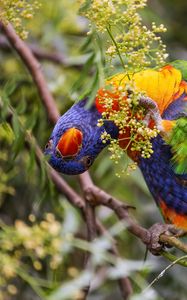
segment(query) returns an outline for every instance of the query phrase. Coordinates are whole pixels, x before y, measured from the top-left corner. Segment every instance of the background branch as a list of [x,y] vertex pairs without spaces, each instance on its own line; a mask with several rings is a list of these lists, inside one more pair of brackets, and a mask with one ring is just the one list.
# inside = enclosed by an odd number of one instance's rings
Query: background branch
[[51,122],[56,123],[56,122],[60,116],[59,112],[57,108],[54,100],[50,92],[43,74],[41,68],[41,66],[30,50],[25,43],[19,37],[16,33],[11,24],[5,25],[4,23],[0,22],[0,27],[6,36],[8,40],[11,45],[16,51],[23,61],[28,69],[35,83],[42,101],[46,110],[47,114],[48,117]]
[[[81,70],[84,64],[83,62],[78,61],[75,63],[76,62],[71,62],[71,60],[69,59],[63,54],[56,51],[46,51],[45,49],[41,48],[40,48],[36,45],[33,44],[29,44],[25,43],[35,57],[40,61],[49,61],[58,65],[60,64],[62,67],[67,68],[72,68],[76,69]],[[6,51],[6,52],[11,50],[10,44],[8,43],[6,38],[2,35],[0,37],[0,49]]]

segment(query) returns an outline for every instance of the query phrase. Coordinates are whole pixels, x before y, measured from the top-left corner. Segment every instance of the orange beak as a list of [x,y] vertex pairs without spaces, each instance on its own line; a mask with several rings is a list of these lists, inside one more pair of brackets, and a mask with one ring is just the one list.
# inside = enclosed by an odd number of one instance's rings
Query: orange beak
[[74,128],[69,128],[61,137],[57,145],[57,148],[63,157],[67,157],[76,156],[80,150],[82,146],[82,142],[83,136],[82,132],[76,128],[72,127]]

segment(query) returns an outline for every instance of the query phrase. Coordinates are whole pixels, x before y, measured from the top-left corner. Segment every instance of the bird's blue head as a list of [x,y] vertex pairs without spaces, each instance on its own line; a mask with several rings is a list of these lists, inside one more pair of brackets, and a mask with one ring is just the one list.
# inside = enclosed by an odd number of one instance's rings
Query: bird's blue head
[[97,156],[108,143],[104,144],[101,138],[101,134],[105,131],[110,134],[112,138],[117,138],[118,134],[118,128],[110,121],[106,121],[102,127],[98,127],[97,123],[101,116],[94,105],[88,108],[86,104],[87,103],[87,99],[74,104],[64,115],[60,117],[55,126],[45,149],[45,154],[50,156],[49,162],[53,168],[62,173],[72,175],[83,173],[91,166]]

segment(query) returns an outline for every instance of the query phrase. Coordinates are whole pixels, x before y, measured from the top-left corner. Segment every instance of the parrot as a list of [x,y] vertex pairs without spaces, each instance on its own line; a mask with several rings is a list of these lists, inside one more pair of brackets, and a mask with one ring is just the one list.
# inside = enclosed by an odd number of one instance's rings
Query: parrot
[[[110,143],[112,139],[120,140],[119,145],[122,149],[126,149],[130,158],[136,162],[142,173],[149,190],[156,202],[166,223],[173,224],[176,228],[187,231],[187,81],[187,63],[183,61],[176,61],[159,69],[145,69],[132,74],[130,79],[122,73],[118,73],[109,80],[112,85],[117,86],[126,86],[131,78],[136,87],[145,96],[141,99],[142,106],[150,106],[150,112],[156,113],[151,118],[148,113],[145,119],[147,118],[146,124],[149,128],[156,122],[160,129],[157,135],[151,139],[153,153],[147,158],[141,156],[139,151],[131,151],[128,141],[128,129],[124,137],[124,132],[120,137],[120,130],[114,121],[103,119],[102,125],[98,127],[98,120],[102,119],[102,114],[106,109],[102,101],[103,94],[109,93],[113,100],[111,110],[119,110],[118,97],[110,91],[106,92],[104,88],[100,88],[91,107],[88,104],[88,97],[76,103],[63,115],[59,118],[45,147],[45,154],[49,156],[49,162],[51,166],[59,172],[71,175],[75,175],[80,174],[88,170],[102,150]],[[101,137],[105,131],[112,138],[103,142]]]

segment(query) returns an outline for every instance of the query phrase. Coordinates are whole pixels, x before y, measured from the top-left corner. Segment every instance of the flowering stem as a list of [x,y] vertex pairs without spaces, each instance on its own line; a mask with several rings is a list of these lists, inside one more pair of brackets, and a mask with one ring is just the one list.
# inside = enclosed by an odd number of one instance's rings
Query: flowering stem
[[[121,55],[120,51],[116,42],[109,27],[106,27],[108,33],[114,44],[120,60],[123,67],[125,70],[125,67],[122,56]],[[129,81],[130,79],[130,78],[128,74],[127,74]]]

